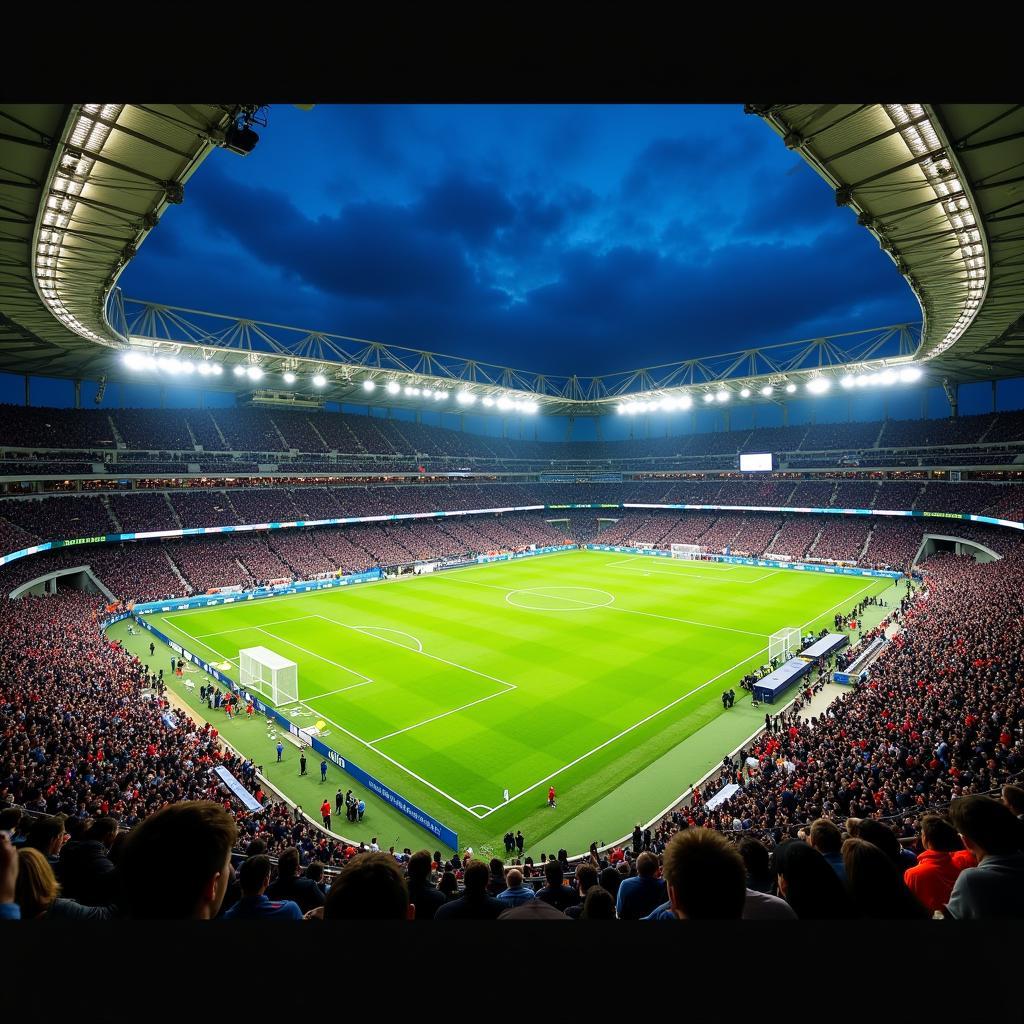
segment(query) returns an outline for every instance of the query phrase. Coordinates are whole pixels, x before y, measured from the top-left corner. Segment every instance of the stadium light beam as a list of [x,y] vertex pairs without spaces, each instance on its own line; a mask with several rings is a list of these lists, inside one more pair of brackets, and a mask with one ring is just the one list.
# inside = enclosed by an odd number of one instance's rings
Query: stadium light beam
[[327,378],[322,374],[319,373],[313,376],[312,381],[313,385],[318,388],[324,388],[327,384]]
[[290,371],[285,371],[282,376],[284,383],[291,385],[295,383],[296,379],[296,375]]
[[376,383],[372,380],[368,379],[362,382],[362,386],[363,390],[369,393],[374,391],[376,387]]

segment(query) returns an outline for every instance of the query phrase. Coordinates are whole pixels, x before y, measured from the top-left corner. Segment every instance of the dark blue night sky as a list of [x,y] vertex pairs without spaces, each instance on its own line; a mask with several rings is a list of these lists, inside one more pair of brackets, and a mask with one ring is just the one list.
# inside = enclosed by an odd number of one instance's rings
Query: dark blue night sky
[[919,305],[891,262],[848,210],[837,209],[828,186],[762,122],[736,106],[564,106],[318,107],[309,112],[274,106],[255,152],[245,158],[215,150],[187,184],[184,206],[170,209],[120,280],[125,295],[459,355],[546,372],[603,373],[752,345],[920,320]]

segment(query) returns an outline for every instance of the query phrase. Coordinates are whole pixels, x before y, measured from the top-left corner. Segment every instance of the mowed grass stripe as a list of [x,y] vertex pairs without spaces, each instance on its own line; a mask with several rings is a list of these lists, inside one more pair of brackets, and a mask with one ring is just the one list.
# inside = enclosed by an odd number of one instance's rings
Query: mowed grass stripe
[[[413,580],[232,605],[165,617],[171,635],[176,624],[232,658],[240,647],[262,644],[299,663],[300,694],[317,712],[367,741],[425,722],[380,742],[381,751],[466,806],[496,807],[506,786],[515,794],[582,755],[585,760],[555,779],[560,792],[583,807],[721,712],[720,691],[738,682],[739,670],[681,702],[635,731],[587,757],[589,751],[738,662],[762,663],[767,634],[784,626],[802,624],[866,586],[861,578],[783,572],[748,586],[715,586],[691,575],[613,573],[605,553],[579,552],[552,558],[503,563]],[[481,824],[390,765],[352,747],[337,731],[331,742],[425,809],[470,835],[481,835]],[[608,591],[616,600],[610,607],[561,612],[512,607],[505,599],[508,591],[534,588],[551,596],[556,586]],[[499,685],[423,657],[410,649],[358,634],[336,623],[399,630],[421,641],[425,651],[514,684],[518,689],[451,714],[444,713],[497,691]],[[532,817],[544,794],[534,794],[488,817],[486,836]],[[339,688],[339,671],[322,660],[328,658],[374,679],[374,684],[316,699]],[[266,638],[259,626],[269,631],[322,657],[318,658]],[[757,567],[737,567],[736,577],[763,574]],[[454,585],[457,578],[488,583],[488,587]],[[712,624],[728,625],[757,635],[708,628]],[[703,626],[674,621],[679,617],[710,624]],[[623,615],[619,608],[652,613]]]

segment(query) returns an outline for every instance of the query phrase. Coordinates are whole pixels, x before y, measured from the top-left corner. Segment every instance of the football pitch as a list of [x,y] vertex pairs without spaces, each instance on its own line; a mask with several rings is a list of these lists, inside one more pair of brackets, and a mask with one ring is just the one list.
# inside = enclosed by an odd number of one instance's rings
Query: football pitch
[[[766,663],[770,633],[788,626],[819,629],[862,598],[889,589],[892,581],[588,551],[575,551],[328,591],[149,616],[155,626],[207,661],[233,663],[227,674],[236,680],[239,649],[265,646],[298,665],[298,701],[280,707],[300,727],[323,721],[323,741],[458,833],[462,846],[497,847],[505,831],[522,827],[532,851],[547,834],[574,835],[566,825],[641,773],[720,716],[736,716],[736,742],[700,752],[692,775],[664,778],[646,807],[633,796],[607,820],[615,835],[579,834],[577,853],[594,839],[611,841],[652,816],[756,729],[763,712],[752,711],[738,681],[743,674]],[[401,845],[428,846],[428,834],[409,823]],[[722,711],[721,692],[731,687],[737,690],[737,709]],[[556,810],[547,808],[547,790],[553,783],[559,795]],[[344,819],[333,830],[346,835]]]

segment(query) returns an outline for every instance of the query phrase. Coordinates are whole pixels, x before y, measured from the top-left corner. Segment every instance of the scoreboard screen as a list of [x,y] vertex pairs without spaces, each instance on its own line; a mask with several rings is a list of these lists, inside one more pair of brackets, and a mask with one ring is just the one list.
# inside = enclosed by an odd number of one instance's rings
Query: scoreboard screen
[[740,454],[740,470],[743,472],[754,472],[771,471],[773,468],[773,458],[771,453]]

